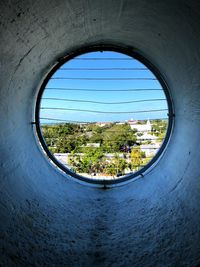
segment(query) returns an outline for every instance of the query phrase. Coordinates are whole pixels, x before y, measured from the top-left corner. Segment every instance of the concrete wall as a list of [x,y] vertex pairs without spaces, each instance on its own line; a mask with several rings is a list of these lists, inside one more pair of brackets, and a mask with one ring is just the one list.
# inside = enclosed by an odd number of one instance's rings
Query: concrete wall
[[[200,262],[200,167],[200,144],[199,140],[200,124],[200,40],[199,28],[200,24],[200,1],[168,0],[164,1],[144,0],[28,0],[0,0],[0,49],[1,55],[0,66],[1,70],[0,81],[0,143],[0,266],[138,266],[152,267],[173,266],[197,266]],[[63,175],[48,163],[36,142],[32,121],[35,97],[42,79],[58,58],[77,48],[95,43],[107,43],[127,45],[135,47],[159,69],[169,84],[175,108],[175,125],[172,137],[167,150],[157,166],[142,179],[106,190],[81,183]]]

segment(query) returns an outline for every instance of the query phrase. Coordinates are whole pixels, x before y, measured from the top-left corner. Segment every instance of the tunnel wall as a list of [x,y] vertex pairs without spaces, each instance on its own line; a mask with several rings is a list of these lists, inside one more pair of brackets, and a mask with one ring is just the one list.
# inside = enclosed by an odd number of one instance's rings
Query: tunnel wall
[[[196,1],[157,1],[137,0],[106,1],[90,0],[62,1],[55,0],[49,1],[2,1],[0,3],[1,72],[0,79],[0,121],[1,125],[0,140],[0,266],[157,266],[187,266],[192,267],[200,264],[200,212],[199,208],[200,194],[200,172],[199,168],[200,154],[199,134],[200,130],[200,75],[200,37],[199,33],[200,17],[200,4]],[[146,173],[143,178],[106,189],[81,182],[60,172],[45,158],[38,143],[33,123],[35,99],[39,88],[45,76],[59,58],[76,49],[94,44],[108,44],[128,46],[137,50],[158,68],[168,83],[175,111],[175,122],[172,135],[166,151],[156,166]]]

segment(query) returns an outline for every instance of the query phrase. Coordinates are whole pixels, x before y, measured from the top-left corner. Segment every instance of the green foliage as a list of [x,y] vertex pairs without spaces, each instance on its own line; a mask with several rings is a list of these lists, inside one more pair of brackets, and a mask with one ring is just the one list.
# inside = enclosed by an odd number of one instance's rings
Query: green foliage
[[104,151],[107,152],[119,152],[122,146],[126,145],[131,146],[135,144],[136,142],[136,137],[134,134],[135,132],[131,130],[131,127],[127,124],[120,124],[118,125],[116,124],[111,127],[103,132],[103,139],[102,146]]
[[[79,125],[79,124],[66,123],[64,124],[44,125],[41,127],[44,138],[51,153],[69,153],[69,163],[77,173],[102,173],[113,176],[120,174],[124,174],[126,170],[138,170],[141,166],[146,164],[149,160],[141,150],[137,143],[137,136],[141,136],[143,133],[137,133],[137,130],[132,130],[129,124],[123,124],[111,123],[101,127],[95,123],[83,124]],[[160,138],[164,138],[167,127],[167,121],[163,120],[154,120],[152,127],[152,133]],[[97,143],[99,147],[89,147],[88,143]],[[124,158],[121,158],[118,154],[124,152]],[[112,155],[110,158],[106,156],[106,153],[111,153]],[[147,144],[152,142],[150,141],[146,141]],[[140,122],[145,123],[146,121]]]
[[53,148],[54,153],[70,153],[74,150],[77,152],[81,152],[83,147],[88,143],[100,143],[102,148],[105,153],[112,153],[119,152],[122,146],[126,145],[130,146],[135,144],[136,140],[135,131],[131,130],[130,126],[127,124],[120,125],[116,124],[112,124],[101,127],[95,124],[82,125],[80,126],[75,124],[65,123],[67,124],[47,125],[43,126],[42,129],[43,135],[46,141],[47,145]]
[[99,172],[102,170],[103,166],[104,155],[103,151],[99,148],[88,147],[84,149],[84,153],[82,156],[72,153],[70,157],[70,164],[78,170],[76,171],[88,173],[96,172],[94,173]]
[[139,169],[139,168],[143,163],[143,158],[145,157],[145,153],[141,151],[141,150],[139,147],[137,148],[132,149],[131,154],[131,164],[132,162],[131,168],[133,169],[137,169],[135,170]]
[[89,140],[88,139],[87,135],[83,133],[83,128],[80,126],[75,124],[65,123],[67,124],[47,125],[42,126],[42,132],[48,146],[51,147],[51,151],[53,151],[53,153],[70,153],[74,150],[78,150],[80,146],[85,144]]
[[103,142],[103,138],[101,133],[93,133],[93,134],[90,139],[89,141],[92,143],[102,143]]
[[161,138],[161,139],[165,137],[166,129],[167,131],[167,126],[168,124],[166,120],[154,120],[152,127],[152,131],[157,137]]
[[128,165],[125,159],[119,157],[119,156],[116,152],[114,156],[114,157],[109,163],[105,164],[105,173],[112,176],[120,174],[122,175],[125,173],[125,169],[129,166]]
[[105,173],[105,174],[113,176],[116,174],[116,167],[114,163],[115,162],[111,162],[111,163],[105,165],[105,171],[104,169]]

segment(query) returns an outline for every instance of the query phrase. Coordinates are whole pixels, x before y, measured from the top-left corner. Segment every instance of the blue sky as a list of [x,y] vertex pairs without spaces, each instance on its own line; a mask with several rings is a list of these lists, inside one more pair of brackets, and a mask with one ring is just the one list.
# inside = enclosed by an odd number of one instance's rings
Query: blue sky
[[[141,89],[163,89],[152,73],[140,62],[126,55],[115,52],[105,51],[103,52],[92,52],[84,54],[67,62],[52,76],[47,85],[42,97],[40,115],[41,118],[50,118],[55,120],[40,119],[42,123],[51,122],[58,120],[91,122],[102,121],[124,121],[132,118],[140,120],[145,119],[167,118],[167,102],[163,90],[152,90],[146,91]],[[166,109],[166,111],[152,112],[140,112],[142,111],[159,110]],[[146,100],[143,102],[133,102],[133,101]],[[137,91],[130,91],[130,89],[138,89]],[[64,99],[66,100],[55,100],[55,98]],[[81,89],[86,89],[91,91],[85,91]],[[65,109],[67,110],[60,110],[57,108]],[[139,67],[139,70],[134,69]]]

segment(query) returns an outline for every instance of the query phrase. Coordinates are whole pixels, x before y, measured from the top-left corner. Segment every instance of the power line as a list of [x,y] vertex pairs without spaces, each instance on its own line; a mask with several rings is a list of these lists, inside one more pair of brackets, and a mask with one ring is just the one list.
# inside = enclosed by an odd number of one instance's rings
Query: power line
[[155,78],[149,78],[145,77],[137,78],[139,77],[134,78],[130,77],[132,78],[108,78],[102,77],[104,78],[100,77],[102,78],[95,77],[95,78],[78,77],[74,78],[75,77],[52,77],[51,80],[112,80],[110,81],[117,80],[158,80]]
[[163,91],[163,89],[155,88],[156,89],[152,88],[153,89],[149,88],[144,88],[138,89],[140,88],[134,89],[97,89],[93,88],[95,89],[83,88],[65,88],[51,87],[47,88],[49,87],[45,88],[45,90],[56,90],[77,91],[92,91],[94,92],[101,91],[105,92],[110,91],[118,92],[131,91],[139,91],[137,92],[146,91]]
[[135,70],[140,71],[149,71],[148,68],[67,68],[63,67],[65,68],[61,68],[57,71],[62,70],[68,70],[77,71],[75,70],[80,71],[80,70],[83,71],[81,70],[86,71],[111,71],[115,70],[124,71],[130,71],[134,70],[135,72]]
[[48,110],[58,110],[75,111],[86,112],[95,113],[112,114],[128,114],[133,113],[131,114],[139,113],[154,112],[167,111],[167,109],[162,109],[150,110],[134,111],[107,111],[91,110],[79,109],[63,108],[46,107],[42,107],[39,109]]
[[82,58],[75,57],[77,58],[73,58],[73,60],[95,60],[93,61],[98,60],[137,60],[131,57],[127,58],[129,57],[125,58],[99,58],[101,57],[97,58],[86,58],[80,57]]
[[166,101],[166,99],[153,99],[137,100],[130,101],[118,102],[103,102],[99,101],[85,100],[80,100],[61,98],[42,98],[42,100],[52,100],[59,101],[76,102],[90,103],[99,104],[112,105],[119,104],[125,104],[134,103],[147,102],[162,101]]
[[40,117],[40,120],[44,120],[57,121],[69,123],[85,124],[91,123],[91,122],[77,121],[69,120],[54,118],[44,117]]
[[[55,121],[59,121],[68,123],[72,123],[85,124],[95,124],[99,122],[93,121],[94,122],[88,121],[78,121],[70,120],[55,118],[44,117],[40,117],[40,120],[46,120]],[[168,118],[161,118],[157,119],[158,118],[154,119],[147,119],[151,121],[158,120],[168,120]],[[115,122],[110,122],[110,124],[115,123],[117,123],[117,121]],[[140,121],[145,121],[143,120],[137,120]]]

